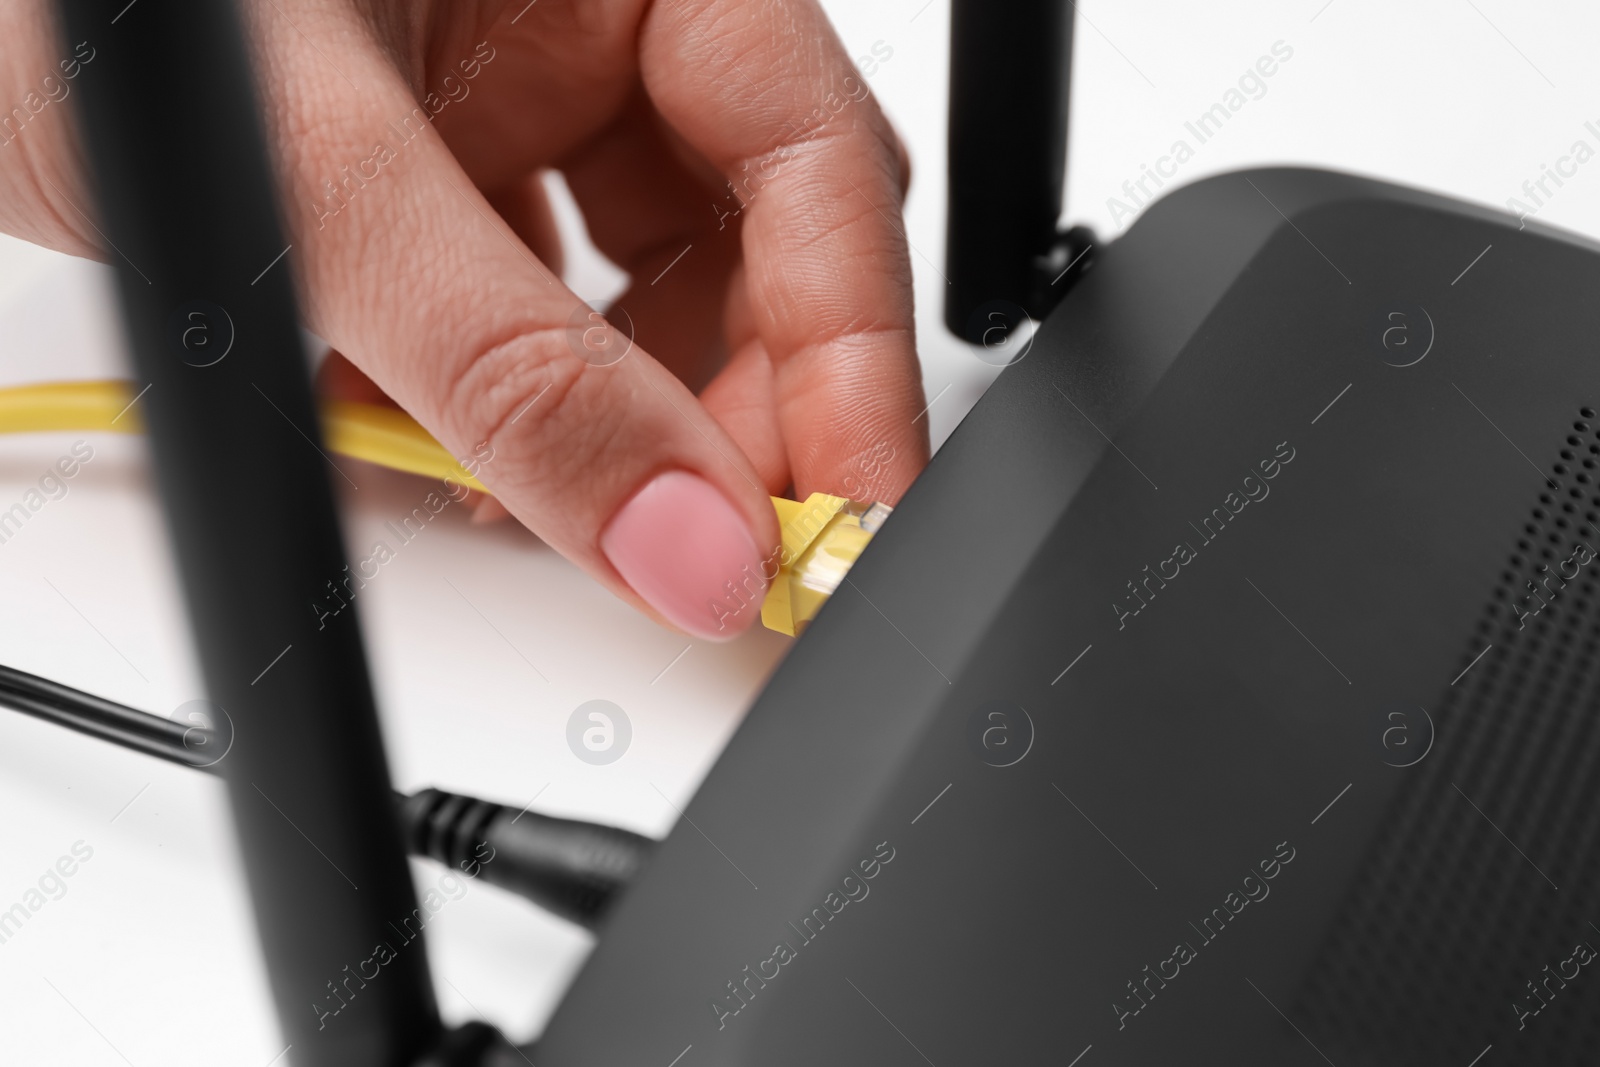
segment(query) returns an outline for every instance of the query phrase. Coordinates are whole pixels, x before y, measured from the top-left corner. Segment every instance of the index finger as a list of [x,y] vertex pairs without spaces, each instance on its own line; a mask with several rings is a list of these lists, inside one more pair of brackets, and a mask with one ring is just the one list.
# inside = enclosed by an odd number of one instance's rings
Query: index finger
[[722,199],[707,206],[720,217],[741,219],[750,313],[773,363],[776,411],[799,497],[818,491],[895,502],[926,462],[928,451],[920,370],[916,355],[910,262],[901,216],[903,164],[890,126],[815,0],[665,0],[654,4],[641,29],[641,68],[646,89],[662,115],[729,183]]

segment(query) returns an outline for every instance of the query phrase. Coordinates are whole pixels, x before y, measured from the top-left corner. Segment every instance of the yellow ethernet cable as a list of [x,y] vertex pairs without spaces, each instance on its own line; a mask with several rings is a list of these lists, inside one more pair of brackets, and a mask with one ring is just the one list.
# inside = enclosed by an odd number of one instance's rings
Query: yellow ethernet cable
[[[777,572],[772,578],[762,605],[762,622],[770,629],[793,636],[801,632],[833,592],[892,509],[880,503],[867,504],[816,492],[803,502],[771,497],[783,532]],[[337,453],[400,471],[440,479],[449,478],[487,495],[490,491],[466,470],[408,414],[386,406],[336,401],[325,403],[321,416],[326,443]],[[121,381],[80,381],[38,384],[0,389],[0,433],[95,431],[134,434],[143,432],[131,388]]]
[[762,622],[770,629],[797,636],[831,596],[892,509],[881,503],[865,505],[840,497],[814,492],[803,502],[774,497],[773,502],[780,520],[782,545],[779,570],[769,586],[762,605]]

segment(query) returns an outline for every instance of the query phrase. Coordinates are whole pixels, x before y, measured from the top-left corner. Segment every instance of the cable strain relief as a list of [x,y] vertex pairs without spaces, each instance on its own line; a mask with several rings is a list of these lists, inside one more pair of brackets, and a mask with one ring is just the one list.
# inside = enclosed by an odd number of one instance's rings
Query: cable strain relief
[[403,799],[400,804],[403,830],[408,852],[429,858],[452,868],[460,867],[474,856],[490,823],[506,809],[502,805],[430,787]]

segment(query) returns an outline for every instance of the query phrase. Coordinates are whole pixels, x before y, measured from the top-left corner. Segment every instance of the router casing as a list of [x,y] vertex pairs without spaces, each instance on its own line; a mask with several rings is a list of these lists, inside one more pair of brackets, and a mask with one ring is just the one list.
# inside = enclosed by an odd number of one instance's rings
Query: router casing
[[1592,243],[1440,197],[1334,173],[1282,169],[1220,175],[1172,193],[1108,246],[949,440],[771,681],[645,874],[623,899],[536,1050],[540,1067],[579,1065],[1272,1064],[1590,1064],[1600,1043],[1600,942],[1597,682],[1600,418],[1600,257]]

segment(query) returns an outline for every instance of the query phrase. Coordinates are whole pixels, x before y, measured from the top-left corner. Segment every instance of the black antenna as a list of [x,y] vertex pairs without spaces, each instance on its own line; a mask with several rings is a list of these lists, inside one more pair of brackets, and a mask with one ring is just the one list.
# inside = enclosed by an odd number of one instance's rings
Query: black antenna
[[214,721],[207,722],[227,787],[288,1062],[301,1067],[368,1067],[473,1062],[496,1035],[481,1024],[447,1036],[438,1015],[420,927],[423,923],[401,840],[361,637],[353,607],[325,620],[312,605],[345,592],[346,559],[317,419],[272,177],[236,4],[219,0],[59,0],[65,40],[92,48],[95,62],[82,64],[78,110],[102,227],[117,274],[123,315],[158,478]]
[[973,343],[982,343],[995,325],[1013,326],[1024,314],[1041,319],[1063,295],[1070,281],[1064,274],[1069,265],[1081,270],[1093,237],[1085,230],[1059,231],[1065,174],[1073,28],[1072,0],[952,0],[948,157],[949,186],[946,263],[949,285],[944,317],[949,330]]

